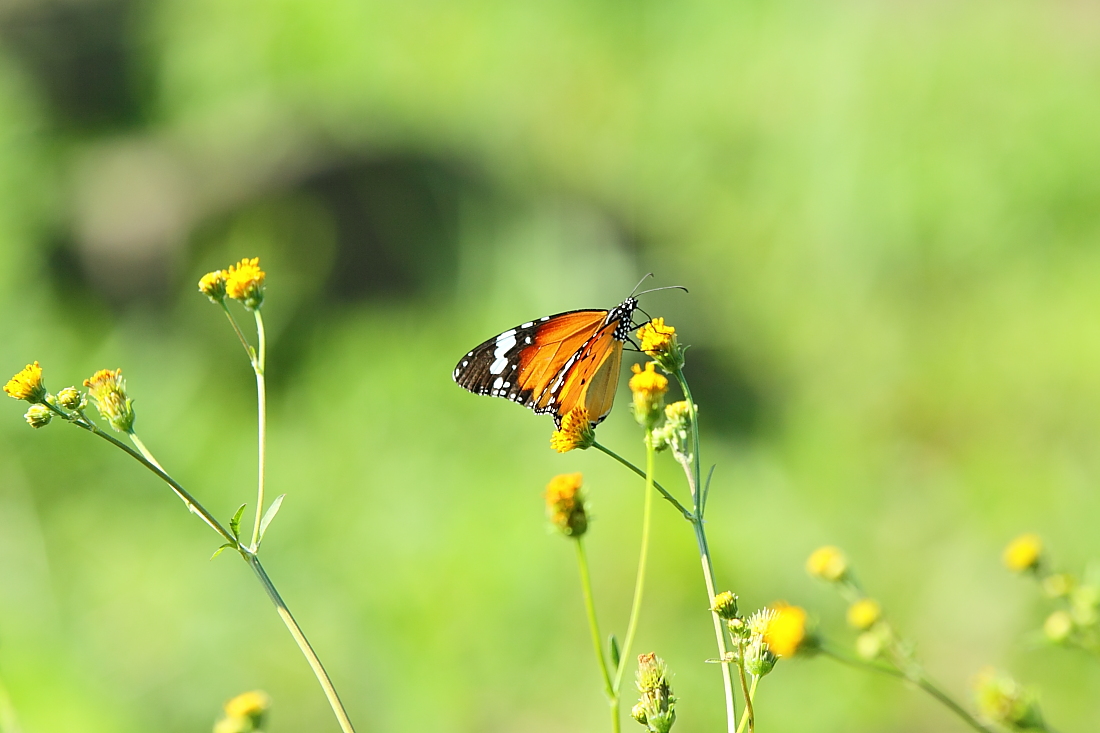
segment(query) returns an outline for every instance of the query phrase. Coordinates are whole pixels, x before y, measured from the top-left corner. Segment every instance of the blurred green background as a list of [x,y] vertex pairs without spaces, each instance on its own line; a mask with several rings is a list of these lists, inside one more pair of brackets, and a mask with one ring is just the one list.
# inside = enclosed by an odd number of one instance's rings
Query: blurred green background
[[[107,367],[122,367],[138,411],[137,429],[163,464],[223,519],[254,496],[254,387],[251,372],[222,316],[194,288],[202,273],[257,254],[268,273],[271,495],[288,495],[263,549],[269,570],[321,654],[361,731],[604,731],[607,714],[588,640],[571,547],[547,531],[540,492],[554,473],[584,471],[595,518],[588,543],[604,629],[623,634],[637,555],[640,483],[600,454],[550,452],[551,420],[456,388],[449,375],[460,354],[500,330],[549,312],[617,304],[644,272],[691,289],[646,295],[642,307],[669,320],[691,347],[688,369],[705,422],[703,461],[717,464],[708,521],[720,586],[738,591],[747,610],[780,598],[806,606],[844,644],[842,602],[804,575],[804,557],[824,542],[845,547],[865,584],[917,644],[931,674],[964,698],[977,670],[994,663],[1039,688],[1050,723],[1064,731],[1091,730],[1100,716],[1095,661],[1034,642],[1046,608],[1035,588],[1000,568],[1000,548],[1019,531],[1040,531],[1060,565],[1074,570],[1099,555],[1097,478],[1100,460],[1100,9],[1079,0],[922,2],[442,2],[147,0],[4,0],[0,5],[0,359],[5,377],[37,358],[53,391]],[[273,696],[272,732],[337,730],[311,673],[245,566],[228,555],[207,561],[218,540],[143,469],[117,451],[63,424],[31,432],[13,401],[0,425],[0,675],[23,731],[207,731],[226,698],[258,686]],[[678,731],[714,731],[723,725],[719,678],[693,537],[682,520],[659,504],[652,571],[637,648],[668,659],[680,701]],[[773,731],[964,731],[963,726],[919,692],[820,660],[783,662],[760,688],[760,728]],[[621,396],[599,439],[640,462],[641,440]],[[660,478],[683,489],[673,463],[663,456]]]

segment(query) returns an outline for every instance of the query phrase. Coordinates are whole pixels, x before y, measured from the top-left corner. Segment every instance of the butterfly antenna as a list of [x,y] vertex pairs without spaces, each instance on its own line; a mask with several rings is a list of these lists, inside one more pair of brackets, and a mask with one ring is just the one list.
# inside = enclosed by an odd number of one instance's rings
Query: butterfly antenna
[[635,294],[631,294],[636,297],[644,294],[668,289],[678,289],[683,290],[685,293],[689,292],[687,288],[683,286],[662,286],[664,287],[655,288],[639,292]]
[[631,292],[631,297],[633,297],[637,290],[646,279],[650,277],[653,277],[653,273],[648,273],[642,277],[638,282],[635,287]]

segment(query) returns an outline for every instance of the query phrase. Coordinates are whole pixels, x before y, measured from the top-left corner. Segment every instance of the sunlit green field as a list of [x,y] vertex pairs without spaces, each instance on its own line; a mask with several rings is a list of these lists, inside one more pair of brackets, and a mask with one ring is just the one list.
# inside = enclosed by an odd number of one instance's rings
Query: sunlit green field
[[[596,451],[551,452],[551,419],[458,389],[449,375],[460,356],[492,334],[549,312],[615,306],[647,271],[653,284],[688,287],[643,296],[642,307],[677,327],[702,419],[702,462],[716,464],[707,521],[718,579],[749,610],[780,599],[803,606],[837,645],[851,645],[840,598],[804,573],[805,557],[820,544],[838,544],[936,679],[967,705],[974,674],[993,664],[1037,689],[1048,721],[1061,733],[1092,731],[1100,718],[1098,659],[1045,644],[1038,630],[1051,606],[1033,585],[1001,567],[1001,548],[1022,531],[1041,533],[1057,566],[1078,571],[1100,553],[1100,11],[1090,3],[647,2],[447,3],[41,0],[0,4],[0,379],[38,359],[52,391],[121,366],[138,415],[136,428],[163,465],[224,521],[256,496],[254,375],[223,315],[194,288],[202,273],[257,255],[267,272],[269,496],[288,494],[263,546],[263,561],[330,671],[358,730],[529,733],[609,729],[570,546],[547,529],[541,490],[556,473],[583,471],[594,520],[586,538],[602,624],[622,636],[629,611],[640,532],[642,482]],[[228,697],[259,687],[273,698],[269,733],[339,730],[315,679],[246,566],[230,553],[208,561],[219,542],[152,474],[103,442],[60,422],[32,432],[13,399],[0,412],[0,644],[0,731],[116,733],[208,731]],[[663,502],[656,507],[649,583],[635,651],[657,651],[672,667],[680,733],[725,730],[721,685],[694,535]],[[757,730],[826,733],[965,731],[963,723],[918,690],[819,658],[782,660],[757,695]],[[641,463],[643,444],[621,383],[618,406],[598,431],[600,442]],[[657,478],[684,493],[680,470],[662,454]]]

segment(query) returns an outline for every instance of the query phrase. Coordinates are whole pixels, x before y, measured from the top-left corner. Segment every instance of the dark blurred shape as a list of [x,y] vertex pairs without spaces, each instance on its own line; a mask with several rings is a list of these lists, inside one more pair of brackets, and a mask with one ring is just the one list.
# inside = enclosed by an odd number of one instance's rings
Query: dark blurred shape
[[133,0],[18,0],[0,6],[0,40],[20,62],[53,111],[52,119],[62,126],[79,129],[127,126],[140,118],[139,86],[134,77],[133,49],[131,39]]
[[[753,382],[748,371],[742,367],[736,355],[708,346],[692,346],[687,352],[684,371],[699,409],[699,419],[704,430],[721,433],[724,437],[745,438],[757,435],[762,431],[766,404],[762,389]],[[776,414],[770,407],[767,412]]]
[[302,184],[302,190],[318,198],[330,212],[336,229],[336,257],[325,291],[331,298],[340,301],[385,298],[421,297],[448,286],[457,265],[458,229],[458,204],[464,188],[477,187],[471,176],[461,174],[454,166],[421,157],[391,157],[378,160],[361,161],[327,170],[313,176]]

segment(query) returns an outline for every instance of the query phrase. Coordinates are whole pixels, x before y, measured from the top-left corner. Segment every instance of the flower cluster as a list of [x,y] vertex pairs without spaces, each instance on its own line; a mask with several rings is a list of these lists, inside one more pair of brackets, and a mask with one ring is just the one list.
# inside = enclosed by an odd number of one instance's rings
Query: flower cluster
[[256,310],[261,307],[264,295],[265,273],[259,266],[259,257],[243,259],[226,270],[217,270],[208,273],[201,278],[198,284],[199,290],[213,302],[222,303],[227,296],[241,302],[248,310]]

